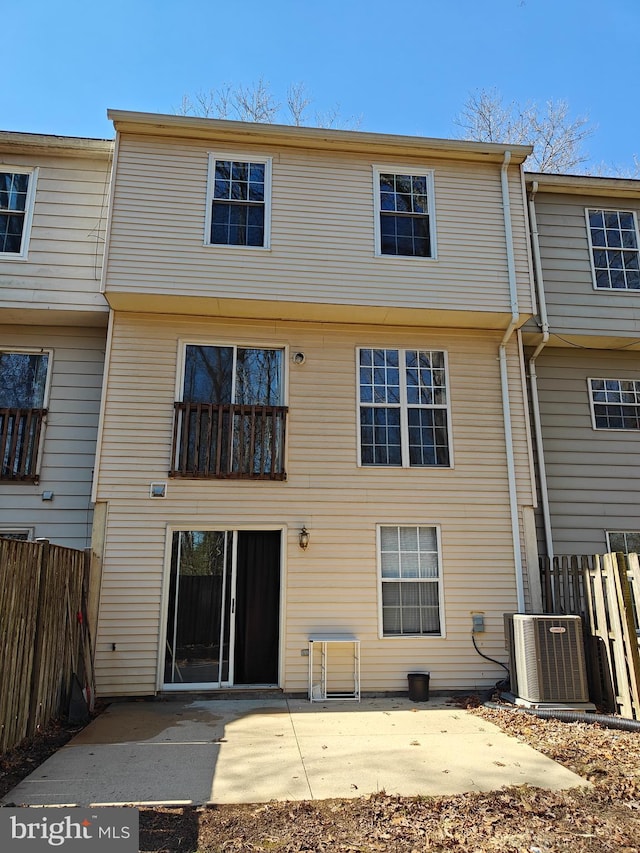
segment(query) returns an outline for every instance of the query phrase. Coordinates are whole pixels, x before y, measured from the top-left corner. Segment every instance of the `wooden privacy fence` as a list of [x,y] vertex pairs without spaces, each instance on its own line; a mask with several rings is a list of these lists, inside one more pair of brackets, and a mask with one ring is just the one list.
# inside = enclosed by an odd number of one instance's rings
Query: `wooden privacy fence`
[[76,713],[85,713],[93,704],[92,656],[86,605],[89,562],[89,553],[50,544],[46,539],[30,542],[0,538],[0,753],[12,748],[58,716],[68,716],[72,702]]
[[545,613],[581,615],[585,628],[590,690],[594,701],[629,718],[640,719],[640,654],[639,650],[640,582],[640,566],[637,554],[617,554],[560,557],[541,559],[541,571],[543,606]]

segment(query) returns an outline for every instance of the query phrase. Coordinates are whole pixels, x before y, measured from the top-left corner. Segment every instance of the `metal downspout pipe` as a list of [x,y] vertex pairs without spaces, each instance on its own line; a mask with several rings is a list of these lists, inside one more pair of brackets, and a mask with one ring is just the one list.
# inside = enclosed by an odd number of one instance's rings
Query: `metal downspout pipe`
[[516,483],[515,458],[514,454],[509,392],[506,347],[518,323],[519,317],[519,309],[518,302],[510,202],[509,198],[508,169],[511,158],[511,151],[505,151],[501,172],[501,185],[506,247],[511,316],[511,320],[499,346],[499,359],[505,441],[512,537],[513,543],[516,581],[517,607],[519,612],[524,612],[525,608],[522,554],[520,539],[520,530]]
[[531,191],[528,198],[528,205],[531,234],[531,240],[535,283],[539,309],[540,326],[542,337],[529,360],[529,379],[532,413],[534,425],[535,441],[538,460],[538,471],[540,496],[543,518],[547,558],[552,559],[554,555],[553,542],[544,455],[536,367],[536,361],[549,339],[550,335],[544,290],[537,221],[535,206],[535,198],[538,188],[538,181],[533,181]]

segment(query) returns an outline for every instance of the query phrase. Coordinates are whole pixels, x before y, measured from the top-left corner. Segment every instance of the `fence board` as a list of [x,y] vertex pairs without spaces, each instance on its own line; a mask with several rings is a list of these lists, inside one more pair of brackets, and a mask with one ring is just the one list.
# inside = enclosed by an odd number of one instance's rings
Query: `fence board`
[[0,752],[6,751],[32,735],[52,719],[67,714],[75,672],[89,691],[92,685],[92,662],[84,652],[85,646],[91,647],[86,609],[87,562],[84,552],[49,544],[46,540],[27,542],[0,538]]
[[575,555],[541,559],[540,564],[543,608],[546,613],[575,614],[582,616],[586,631],[590,687],[595,701],[629,718],[640,719],[640,663],[639,640],[636,633],[640,608],[640,566],[637,555]]

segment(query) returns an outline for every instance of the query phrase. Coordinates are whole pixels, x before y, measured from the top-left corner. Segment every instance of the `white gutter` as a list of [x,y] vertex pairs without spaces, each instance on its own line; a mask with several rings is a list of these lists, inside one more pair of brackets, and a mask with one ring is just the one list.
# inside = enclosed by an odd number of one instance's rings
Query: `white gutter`
[[509,392],[506,347],[518,323],[519,315],[516,278],[508,178],[508,169],[512,153],[507,149],[501,169],[501,184],[506,247],[511,316],[511,320],[499,347],[499,359],[506,455],[511,523],[515,567],[517,602],[518,612],[525,612],[524,588],[524,581],[517,496],[515,462]]
[[529,371],[531,404],[534,426],[535,440],[538,459],[538,472],[547,556],[552,559],[554,554],[544,455],[536,367],[536,361],[549,339],[549,325],[544,290],[537,221],[534,198],[538,190],[538,182],[534,180],[528,202],[533,259],[534,277],[538,301],[540,322],[542,337],[540,341],[529,360]]

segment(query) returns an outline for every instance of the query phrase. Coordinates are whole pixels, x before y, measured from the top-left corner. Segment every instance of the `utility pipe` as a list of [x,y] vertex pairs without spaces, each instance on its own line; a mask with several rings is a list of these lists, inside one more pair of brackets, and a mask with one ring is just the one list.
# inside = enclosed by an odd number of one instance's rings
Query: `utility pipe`
[[519,313],[510,202],[509,196],[508,169],[511,158],[511,151],[505,151],[500,177],[501,181],[502,201],[504,222],[511,315],[511,320],[499,346],[499,359],[505,441],[510,510],[516,581],[517,607],[519,612],[524,612],[525,608],[523,570],[516,482],[516,475],[509,393],[506,347],[519,321]]
[[566,722],[580,722],[590,724],[595,724],[614,729],[640,732],[640,720],[634,720],[608,715],[604,715],[560,709],[530,708],[519,706],[508,706],[488,701],[483,703],[484,707],[496,710],[505,710],[516,713],[524,713],[541,718],[554,719]]
[[545,536],[546,557],[553,560],[554,552],[544,453],[536,368],[536,360],[549,340],[550,334],[544,288],[535,202],[535,198],[538,188],[538,181],[533,181],[531,191],[528,198],[528,206],[530,223],[534,278],[539,309],[539,321],[542,337],[528,362],[531,405],[534,427],[534,433],[538,462],[538,472],[541,504]]

